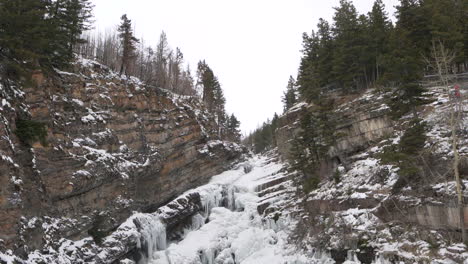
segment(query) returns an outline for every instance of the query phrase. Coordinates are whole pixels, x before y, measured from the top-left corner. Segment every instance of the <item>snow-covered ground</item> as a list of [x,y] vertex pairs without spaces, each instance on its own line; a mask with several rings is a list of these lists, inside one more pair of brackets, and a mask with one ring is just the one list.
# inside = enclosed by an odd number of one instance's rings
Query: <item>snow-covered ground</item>
[[[219,263],[311,263],[310,259],[298,252],[294,246],[288,243],[288,237],[294,225],[294,221],[290,218],[280,219],[274,224],[266,222],[257,211],[257,207],[260,197],[255,193],[256,187],[270,180],[283,176],[281,172],[282,164],[274,162],[269,162],[267,157],[257,156],[242,164],[234,170],[227,171],[212,178],[210,183],[197,189],[212,191],[215,186],[226,186],[231,194],[227,208],[221,207],[215,195],[201,191],[202,203],[216,205],[203,215],[197,215],[207,223],[188,232],[182,241],[175,243],[170,243],[166,249],[155,251],[149,263],[153,264],[180,263],[200,263],[204,264]],[[206,201],[208,196],[211,201]]]
[[[298,208],[289,208],[282,207],[281,215],[276,219],[259,214],[257,207],[261,202],[269,201],[273,204],[282,204],[286,200],[293,201],[294,188],[290,180],[278,184],[284,184],[287,190],[273,191],[267,195],[260,198],[256,191],[260,191],[259,185],[264,187],[263,191],[276,186],[265,187],[264,184],[287,176],[283,164],[266,156],[256,156],[233,169],[213,177],[210,183],[188,192],[196,191],[200,194],[205,211],[192,217],[192,225],[184,233],[184,237],[181,241],[173,242],[168,241],[165,248],[155,247],[154,252],[148,252],[149,259],[142,262],[152,264],[172,264],[176,263],[193,264],[233,264],[237,263],[250,264],[292,264],[335,263],[327,253],[319,252],[309,249],[305,251],[297,248],[296,244],[290,241],[291,235],[296,226],[297,220],[289,213]],[[360,263],[351,251],[348,257],[347,264]],[[222,202],[221,185],[227,193],[227,204]],[[387,263],[382,260],[377,260],[376,263]],[[289,192],[289,196],[284,194]]]

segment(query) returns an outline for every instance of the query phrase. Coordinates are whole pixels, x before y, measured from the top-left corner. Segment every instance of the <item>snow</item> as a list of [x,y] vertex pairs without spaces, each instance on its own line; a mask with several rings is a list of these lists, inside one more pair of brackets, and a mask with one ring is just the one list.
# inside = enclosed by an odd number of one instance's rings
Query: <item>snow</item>
[[18,259],[12,254],[14,253],[10,250],[9,250],[5,253],[0,252],[0,263],[12,264],[17,263],[16,260]]
[[84,106],[84,105],[83,101],[82,101],[78,99],[72,99],[72,103],[73,102],[79,105],[80,106]]
[[57,69],[54,69],[56,72],[57,73],[61,75],[72,76],[80,76],[77,74],[69,72],[61,71]]
[[302,109],[303,108],[308,106],[309,105],[305,102],[300,102],[290,108],[289,110],[288,108],[288,112],[287,110],[283,115],[285,115],[296,112]]
[[[284,165],[265,156],[255,156],[230,170],[213,177],[208,184],[188,191],[176,199],[185,199],[194,192],[199,193],[203,209],[191,216],[191,225],[184,227],[180,241],[168,241],[165,224],[160,220],[182,208],[163,206],[154,214],[135,213],[128,219],[98,247],[89,237],[76,241],[62,239],[53,246],[30,254],[28,263],[79,263],[75,261],[88,255],[96,255],[104,263],[133,243],[142,251],[150,263],[249,263],[334,263],[326,252],[302,251],[288,241],[297,221],[288,210],[281,207],[295,189],[290,180],[288,172],[283,172]],[[351,158],[350,170],[339,169],[341,182],[325,181],[307,200],[337,200],[378,198],[382,201],[390,196],[390,190],[398,178],[398,168],[382,164],[374,154],[381,152],[384,145],[399,143],[401,133],[397,131],[394,136]],[[337,221],[329,228],[337,230],[341,224],[354,234],[375,235],[374,246],[382,253],[392,252],[404,257],[415,259],[428,252],[429,243],[421,240],[408,242],[408,238],[416,238],[416,232],[395,240],[387,239],[392,237],[391,227],[376,229],[380,221],[373,213],[375,209],[351,208],[331,213]],[[137,162],[128,161],[122,153],[111,153],[107,150],[99,148],[96,142],[114,135],[111,130],[107,129],[90,136],[72,140],[73,146],[86,151],[90,157],[75,155],[87,159],[87,166],[108,166],[118,171],[120,176],[127,179],[129,174],[140,167],[149,165],[152,161],[147,157]],[[437,99],[429,106],[435,109],[423,118],[431,125],[428,134],[427,148],[432,148],[435,154],[451,156],[449,131],[447,127],[447,114],[450,109],[448,96],[436,87],[432,93]],[[132,77],[120,78],[113,72],[98,73],[93,71],[94,75],[101,75],[109,81],[105,84],[85,83],[88,90],[105,91],[96,95],[112,103],[107,91],[122,81],[128,84],[127,94],[130,98],[146,88],[139,79]],[[196,98],[178,95],[165,91],[177,109],[185,109],[177,118],[187,118],[186,113],[194,113],[203,135],[207,134],[204,124],[209,121],[206,112],[202,111]],[[45,238],[48,244],[58,239],[52,235],[64,225],[74,225],[77,220],[64,218],[53,219],[45,217],[43,222],[36,218],[24,221],[27,229],[41,224],[46,231]],[[387,111],[389,106],[382,102],[385,94],[376,94],[374,90],[369,90],[358,98],[341,106],[340,111],[369,102],[375,102],[369,111]],[[447,257],[455,255],[468,257],[465,245],[447,243],[440,246],[439,253],[447,258],[438,259],[436,263],[455,263]],[[88,107],[79,120],[90,125],[105,121],[109,113],[98,109],[85,98]],[[217,148],[240,149],[238,145],[212,139],[197,151],[213,157]],[[281,209],[281,216],[276,220],[267,215],[259,215],[257,208],[258,204],[267,201]],[[455,195],[455,186],[453,180],[431,186],[438,195]],[[114,206],[130,207],[133,201],[120,195],[113,202]],[[11,251],[0,253],[0,262],[13,263],[16,259]],[[409,195],[398,195],[398,199],[420,204],[422,199]],[[60,98],[54,95],[53,100],[70,101],[83,108],[86,104],[80,99]],[[285,190],[276,190],[267,184],[277,180],[284,181]],[[89,173],[91,167],[86,170],[77,170],[73,175],[77,177],[99,176]],[[460,154],[468,154],[468,140],[461,138]],[[80,58],[79,63],[92,69],[98,63]],[[0,159],[18,167],[10,156],[1,152]],[[290,109],[287,113],[298,111],[308,104],[301,102]],[[354,252],[350,251],[346,263],[358,263]],[[11,176],[10,183],[19,186],[23,184],[19,177]],[[19,204],[20,194],[16,192],[8,201]],[[383,170],[389,171],[381,181],[375,181],[376,176]],[[121,152],[132,151],[124,144],[119,141]],[[461,127],[468,127],[468,120],[465,116],[461,121]],[[75,77],[80,75],[58,71],[60,75]],[[2,107],[12,107],[5,98],[0,103]],[[380,255],[375,263],[390,263]],[[260,198],[257,193],[265,190],[269,193]],[[167,121],[167,116],[162,116],[154,121]],[[33,151],[33,168],[37,168]],[[134,263],[128,259],[119,263]],[[412,188],[405,188],[404,192],[410,192]],[[137,122],[142,122],[136,113]],[[461,107],[466,111],[467,103]],[[8,138],[11,148],[15,147]],[[414,251],[404,249],[410,246]],[[101,65],[102,70],[108,68]]]
[[[289,232],[294,225],[292,218],[284,218],[280,228],[274,229],[275,225],[270,223],[258,214],[257,207],[260,199],[255,192],[257,186],[269,179],[282,176],[279,171],[283,168],[282,164],[269,161],[266,157],[257,156],[231,170],[213,177],[210,183],[194,190],[199,192],[204,206],[203,216],[199,215],[195,216],[198,220],[185,235],[182,241],[170,243],[166,249],[154,251],[153,258],[149,263],[154,264],[179,263],[259,263],[318,263],[313,257],[302,254],[292,245],[288,243]],[[221,192],[220,185],[227,189],[228,203],[227,207],[220,207],[220,202],[223,197]],[[253,169],[246,173],[244,168],[251,165]],[[203,225],[202,219],[209,217],[209,222]]]
[[11,104],[4,98],[3,97],[1,103],[2,107],[8,106],[7,107],[11,108]]

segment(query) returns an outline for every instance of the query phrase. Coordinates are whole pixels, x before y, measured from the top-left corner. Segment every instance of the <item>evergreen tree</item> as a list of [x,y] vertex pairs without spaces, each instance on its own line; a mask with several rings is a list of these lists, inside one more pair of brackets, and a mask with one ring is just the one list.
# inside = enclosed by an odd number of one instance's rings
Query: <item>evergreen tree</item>
[[394,117],[398,117],[412,110],[415,116],[416,114],[415,107],[423,103],[421,99],[422,93],[425,91],[420,84],[420,80],[422,79],[424,70],[424,65],[422,57],[427,36],[421,35],[421,31],[425,31],[426,26],[418,27],[421,23],[418,19],[421,10],[417,2],[412,0],[402,0],[401,5],[397,7],[397,13],[398,21],[390,39],[391,51],[386,60],[386,68],[385,81],[390,82],[397,86],[397,89],[392,97],[392,100],[390,104]]
[[297,82],[299,92],[302,98],[303,99],[309,102],[315,99],[317,99],[320,94],[320,86],[317,69],[318,65],[319,38],[313,30],[309,37],[305,32],[303,35],[303,45],[302,56],[298,73]]
[[226,130],[225,124],[227,123],[228,118],[225,109],[225,104],[226,100],[224,96],[224,93],[216,77],[215,76],[216,83],[215,81],[216,85],[212,88],[214,88],[213,93],[213,97],[212,108],[214,112],[218,127],[218,134],[221,138],[225,134],[225,130]]
[[2,76],[14,79],[21,77],[30,77],[30,70],[50,70],[54,67],[66,67],[73,58],[72,48],[80,41],[79,35],[88,28],[92,7],[87,0],[58,0],[54,1],[44,0],[3,0],[0,4],[0,69]]
[[385,10],[385,7],[382,0],[376,0],[373,5],[372,10],[368,15],[369,19],[369,30],[372,34],[372,37],[370,38],[369,49],[372,55],[373,66],[372,74],[373,80],[378,80],[384,71],[382,65],[384,56],[388,53],[388,43],[390,31],[392,30],[392,25]]
[[290,76],[287,87],[287,89],[284,93],[282,100],[282,101],[284,105],[284,111],[286,111],[296,104],[297,102],[295,85],[295,81],[293,77],[291,76]]
[[[426,0],[421,4],[422,12],[428,21],[428,29],[430,32],[432,39],[436,41],[443,41],[446,48],[456,51],[457,56],[455,62],[458,67],[458,71],[462,71],[460,69],[461,64],[464,63],[464,46],[468,45],[468,42],[464,42],[464,28],[467,24],[466,19],[468,19],[468,5],[467,1],[449,0]],[[465,2],[465,10],[463,7],[463,2]]]
[[263,124],[247,137],[243,141],[245,145],[251,146],[255,153],[259,153],[267,151],[277,146],[276,135],[276,131],[279,125],[279,117],[277,113],[275,113],[272,119],[265,122]]
[[197,81],[197,85],[202,91],[202,100],[207,108],[209,112],[213,113],[216,118],[218,133],[219,136],[222,137],[226,134],[226,126],[228,119],[225,109],[225,104],[226,100],[220,83],[212,70],[205,61],[200,61],[198,64],[197,75],[198,79]]
[[352,90],[357,88],[359,84],[359,48],[357,44],[358,40],[356,37],[356,33],[359,29],[358,17],[356,9],[350,0],[340,0],[340,7],[335,8],[336,12],[333,18],[334,22],[333,32],[335,40],[335,51],[333,54],[333,72],[340,86],[348,90]]
[[127,70],[129,67],[132,60],[135,56],[136,45],[139,41],[134,35],[131,20],[127,18],[127,14],[123,14],[121,18],[121,23],[119,26],[118,30],[122,48],[122,55],[120,71],[121,76],[123,72],[128,76]]
[[214,74],[212,70],[205,61],[200,61],[198,64],[197,74],[198,78],[197,84],[201,87],[202,91],[202,99],[209,111],[213,112],[215,107],[215,103],[216,97],[220,97],[220,94],[215,94],[220,90],[220,86],[219,82],[217,78]]
[[233,113],[231,115],[228,120],[227,128],[228,132],[228,139],[235,142],[240,142],[241,134],[239,129],[240,123]]
[[73,58],[73,53],[75,45],[82,43],[86,40],[81,38],[82,32],[91,29],[90,21],[92,14],[92,6],[89,0],[56,0],[51,6],[51,14],[50,25],[58,30],[53,42],[54,44],[53,48],[54,52],[50,55],[64,57],[63,61],[71,61]]
[[4,77],[18,79],[20,75],[24,75],[26,70],[31,69],[38,68],[40,61],[46,59],[44,52],[48,44],[46,40],[43,36],[44,30],[46,30],[46,22],[43,18],[47,13],[47,6],[45,1],[31,0],[11,0],[3,1],[0,5],[0,54],[1,72]]
[[319,78],[318,84],[320,87],[324,87],[333,83],[334,82],[333,69],[333,64],[334,44],[331,29],[329,24],[325,19],[320,18],[317,25],[318,31],[319,45],[317,55],[318,59],[317,64],[317,75]]
[[364,15],[360,15],[358,18],[358,29],[356,33],[356,50],[358,53],[358,67],[359,72],[356,76],[357,84],[357,88],[368,88],[373,81],[372,74],[371,74],[373,66],[375,59],[373,58],[370,44],[373,35],[370,29],[370,22],[368,18]]
[[292,170],[297,170],[303,173],[306,178],[312,178],[310,177],[318,178],[318,175],[316,175],[316,170],[321,159],[318,146],[319,144],[319,137],[317,133],[316,124],[317,126],[316,120],[312,113],[307,111],[301,116],[300,123],[300,127],[301,129],[297,137],[293,140],[292,144],[291,153],[291,157],[290,162]]

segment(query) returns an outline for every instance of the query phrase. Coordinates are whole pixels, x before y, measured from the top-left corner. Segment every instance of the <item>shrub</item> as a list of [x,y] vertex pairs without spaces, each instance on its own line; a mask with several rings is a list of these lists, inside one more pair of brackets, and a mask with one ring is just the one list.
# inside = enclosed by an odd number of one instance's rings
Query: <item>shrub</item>
[[393,193],[398,192],[409,184],[416,183],[420,178],[422,172],[418,165],[421,162],[417,155],[424,149],[426,138],[427,138],[425,132],[426,128],[426,124],[419,119],[416,119],[411,122],[409,127],[402,136],[398,145],[393,145],[385,147],[379,157],[384,164],[392,164],[398,166],[400,169],[398,173],[400,177],[393,187]]
[[333,175],[333,179],[335,183],[335,184],[339,184],[341,181],[341,175],[339,170],[337,169],[336,169]]
[[410,127],[406,130],[400,141],[399,146],[401,152],[410,155],[418,154],[417,153],[424,148],[425,142],[427,137],[425,133],[426,127],[426,123],[421,121],[420,119],[416,119],[411,122]]
[[304,179],[303,184],[303,189],[305,193],[309,193],[314,190],[317,189],[320,182],[320,181],[318,178],[314,177],[311,177]]
[[100,245],[105,237],[106,237],[107,233],[101,229],[101,226],[103,226],[105,222],[105,216],[100,214],[97,214],[94,219],[92,228],[88,230],[88,234],[92,237],[96,244]]
[[47,140],[46,142],[47,132],[47,128],[46,124],[38,121],[30,120],[18,119],[16,122],[16,129],[15,133],[23,144],[30,146],[34,143],[39,141],[43,146],[47,146]]

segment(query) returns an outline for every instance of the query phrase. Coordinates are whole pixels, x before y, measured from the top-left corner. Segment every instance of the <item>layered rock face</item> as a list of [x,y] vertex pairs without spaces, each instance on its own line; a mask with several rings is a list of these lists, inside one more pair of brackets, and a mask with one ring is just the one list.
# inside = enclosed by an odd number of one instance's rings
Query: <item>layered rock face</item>
[[[324,160],[327,166],[328,174],[321,171],[321,183],[316,189],[307,194],[298,195],[295,199],[301,199],[303,212],[297,230],[298,241],[306,246],[329,250],[332,257],[340,264],[349,258],[349,251],[355,252],[361,263],[373,263],[376,257],[386,259],[396,263],[429,262],[434,263],[449,259],[455,263],[462,263],[468,259],[468,248],[461,243],[460,216],[457,200],[456,186],[452,167],[453,157],[450,119],[451,111],[457,111],[458,119],[457,131],[460,160],[459,172],[465,186],[468,184],[466,178],[468,174],[468,98],[466,90],[468,86],[466,79],[458,78],[462,96],[452,104],[451,94],[446,87],[441,87],[434,83],[428,83],[425,95],[430,103],[417,108],[418,115],[426,124],[425,132],[426,138],[424,149],[417,157],[417,175],[412,175],[409,183],[398,189],[398,182],[403,175],[398,164],[384,162],[387,147],[391,149],[397,147],[413,116],[409,114],[393,121],[389,116],[389,107],[385,104],[392,94],[369,90],[352,98],[338,98],[339,103],[334,112],[338,120],[335,133],[342,135],[330,149]],[[279,152],[287,159],[290,149],[291,141],[300,129],[299,122],[302,113],[312,106],[305,104],[299,104],[281,117],[276,135]],[[463,211],[466,228],[468,222],[468,208],[466,204]],[[466,187],[463,191],[464,200],[467,201],[468,191]]]
[[[340,104],[335,111],[337,119],[336,135],[342,135],[335,144],[329,151],[329,158],[344,158],[366,148],[376,141],[385,136],[393,134],[393,122],[388,116],[388,106],[382,103],[383,95],[375,96],[370,94],[366,94],[353,100],[347,99],[346,103]],[[302,113],[313,106],[305,103],[300,103],[285,113],[279,120],[278,130],[276,132],[277,143],[279,152],[283,157],[288,158],[290,154],[292,140],[297,134],[299,130],[299,121]],[[331,95],[332,97],[337,95]]]
[[[136,79],[120,77],[103,66],[92,61],[82,60],[75,65],[75,72],[58,72],[58,77],[45,77],[40,73],[33,76],[36,82],[34,87],[24,88],[0,86],[0,205],[0,250],[13,249],[20,253],[44,247],[51,241],[62,238],[79,239],[89,235],[100,236],[116,228],[134,211],[151,212],[188,189],[204,184],[212,176],[219,173],[240,157],[244,150],[236,144],[220,141],[214,132],[215,123],[196,98],[178,96],[164,90],[146,86]],[[16,134],[18,119],[44,123],[48,133],[42,143],[32,140],[27,143],[21,141]],[[33,127],[36,123],[28,123],[30,131],[37,132]]]

